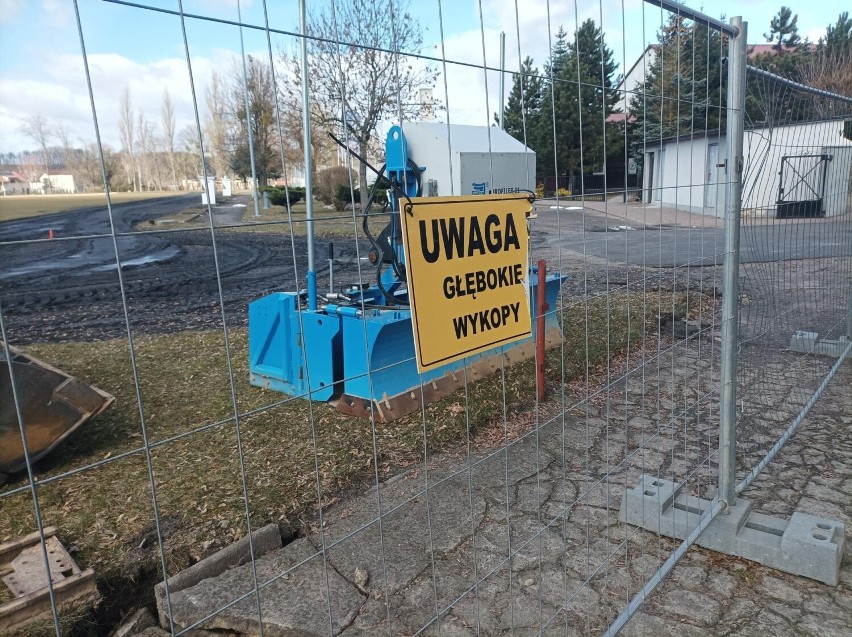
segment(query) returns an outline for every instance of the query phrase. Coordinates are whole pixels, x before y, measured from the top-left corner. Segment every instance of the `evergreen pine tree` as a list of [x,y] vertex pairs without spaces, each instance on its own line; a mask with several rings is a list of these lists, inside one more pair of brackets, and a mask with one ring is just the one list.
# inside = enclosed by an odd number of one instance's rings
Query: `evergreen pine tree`
[[647,71],[645,82],[639,85],[629,104],[632,120],[629,137],[634,140],[630,155],[641,161],[644,146],[675,136],[701,135],[725,130],[725,99],[727,87],[727,76],[721,59],[727,56],[727,39],[716,30],[686,22],[682,17],[672,15],[658,35],[659,45],[656,58]]
[[[561,176],[582,171],[587,173],[599,171],[605,163],[605,155],[616,156],[624,151],[620,145],[621,134],[614,126],[604,142],[605,118],[617,109],[617,98],[614,79],[616,67],[611,50],[605,43],[603,33],[592,20],[587,20],[578,28],[573,42],[568,42],[566,32],[560,27],[548,61],[545,66],[545,90],[536,128],[540,149],[536,147],[538,172],[543,175],[552,175],[556,169]],[[569,185],[560,181],[560,187]]]
[[[534,120],[532,128],[535,143],[532,147],[537,152],[536,163],[538,175],[554,175],[556,169],[554,161],[554,126],[555,124],[558,138],[561,131],[569,129],[573,124],[568,118],[568,99],[566,94],[570,89],[564,78],[568,64],[569,49],[567,39],[567,34],[560,25],[551,50],[551,54],[544,66],[544,80],[541,106]],[[558,168],[560,175],[567,172],[561,163]]]
[[[512,75],[512,86],[504,112],[504,130],[521,142],[525,142],[532,147],[537,141],[533,129],[536,123],[536,118],[541,107],[543,96],[543,84],[537,68],[534,67],[532,58],[527,56],[522,64],[520,72]],[[495,113],[495,122],[499,123],[499,119]]]
[[840,53],[848,51],[852,46],[852,19],[850,19],[848,12],[843,12],[838,17],[837,22],[833,25],[829,25],[826,30],[826,36],[820,40],[820,47],[824,46],[830,53]]
[[764,35],[767,42],[774,42],[773,47],[779,51],[798,46],[801,42],[798,32],[797,22],[798,16],[792,14],[792,9],[786,6],[782,6],[779,11],[772,19],[770,25],[770,32]]
[[571,171],[582,169],[585,173],[597,172],[604,169],[607,157],[623,158],[623,137],[618,127],[606,124],[604,120],[618,108],[618,98],[614,81],[617,65],[613,58],[612,50],[605,44],[603,33],[592,20],[586,20],[578,29],[575,40],[570,47],[572,63],[578,70],[580,89],[577,93],[578,124],[582,123],[573,141],[576,148],[582,147],[583,155],[582,168],[570,153],[564,159],[564,165]]

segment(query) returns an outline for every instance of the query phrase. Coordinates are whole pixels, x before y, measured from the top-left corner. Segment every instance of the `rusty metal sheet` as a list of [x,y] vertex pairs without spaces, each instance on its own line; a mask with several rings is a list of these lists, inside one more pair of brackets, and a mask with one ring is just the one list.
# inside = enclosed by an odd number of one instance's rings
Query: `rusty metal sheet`
[[[338,411],[351,415],[364,418],[370,418],[372,408],[377,422],[387,423],[420,410],[422,404],[428,404],[438,401],[464,386],[464,371],[458,368],[424,384],[413,388],[394,396],[385,396],[380,400],[374,401],[345,394],[341,395],[336,404]],[[475,381],[486,377],[501,369],[501,357],[507,366],[535,357],[535,341],[531,341],[508,349],[503,353],[482,358],[467,367],[467,382]],[[545,347],[552,347],[559,343],[562,335],[558,328],[551,328],[545,335]]]
[[[41,535],[36,532],[7,543],[0,545],[0,572],[4,573],[2,580],[14,595],[14,599],[0,605],[0,633],[5,634],[32,622],[49,616],[52,611],[52,602],[56,603],[60,610],[66,607],[95,604],[100,598],[92,569],[81,570],[56,536],[56,528],[47,526],[44,530],[44,546],[47,551],[50,575],[50,588],[41,542]],[[53,602],[50,594],[53,589]]]
[[9,370],[9,356],[11,358],[16,389],[22,413],[29,454],[33,462],[43,457],[70,434],[89,419],[107,409],[115,400],[113,396],[87,384],[54,367],[5,344],[0,340],[0,472],[13,473],[22,470],[26,466],[18,416],[13,399],[12,377]]

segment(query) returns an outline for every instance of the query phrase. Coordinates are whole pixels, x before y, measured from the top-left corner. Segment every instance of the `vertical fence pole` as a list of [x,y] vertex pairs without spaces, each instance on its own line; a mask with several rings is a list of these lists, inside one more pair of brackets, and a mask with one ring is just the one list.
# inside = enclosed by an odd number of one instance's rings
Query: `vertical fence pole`
[[537,387],[538,400],[543,401],[546,392],[545,381],[545,331],[546,313],[549,309],[549,305],[546,301],[546,260],[539,260],[537,266],[537,294],[536,351]]
[[505,32],[500,32],[500,67],[499,90],[499,126],[501,130],[505,129],[504,121],[505,91]]
[[743,162],[744,113],[746,81],[747,25],[740,17],[734,17],[729,21],[739,32],[729,38],[726,139],[728,152],[726,160],[727,172],[724,242],[721,370],[719,452],[719,478],[718,497],[728,508],[736,503],[736,431],[738,316],[738,281]]
[[847,313],[846,320],[847,318],[846,335],[848,340],[852,341],[852,285],[849,286],[847,301]]
[[[253,132],[251,108],[249,94],[249,82],[245,54],[243,35],[243,29],[241,25],[239,31],[240,37],[241,57],[243,69],[244,90],[244,94],[246,114],[246,127],[250,159],[252,184],[251,189],[255,210],[254,217],[260,217],[260,208],[258,198],[258,181],[256,171],[256,165],[253,138]],[[240,1],[237,1],[238,20],[242,26],[241,10]],[[206,171],[203,166],[203,173],[206,178]]]
[[312,186],[312,154],[310,118],[308,51],[305,0],[300,0],[300,25],[302,37],[301,43],[302,105],[302,119],[303,131],[306,219],[307,249],[307,277],[308,309],[312,311],[317,309],[316,273],[314,259],[313,191]]

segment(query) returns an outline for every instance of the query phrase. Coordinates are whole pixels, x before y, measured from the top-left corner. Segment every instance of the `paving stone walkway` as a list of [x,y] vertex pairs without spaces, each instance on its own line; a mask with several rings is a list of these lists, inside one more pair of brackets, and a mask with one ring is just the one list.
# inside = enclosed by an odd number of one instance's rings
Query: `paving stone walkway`
[[[257,581],[275,580],[262,589],[260,603],[266,635],[438,635],[461,637],[480,635],[599,635],[674,549],[676,542],[617,522],[622,495],[644,472],[681,482],[696,496],[713,497],[715,490],[718,367],[707,354],[708,341],[665,343],[624,379],[614,378],[609,387],[592,387],[592,399],[563,413],[553,402],[540,411],[537,426],[503,448],[473,451],[469,457],[430,457],[429,462],[330,508],[309,534],[257,561]],[[626,636],[807,635],[826,637],[852,635],[852,559],[843,561],[840,585],[835,588],[694,547],[624,629]],[[834,518],[852,527],[852,362],[846,362],[803,426],[746,494],[758,512],[787,517],[795,510]],[[202,629],[247,634],[258,632],[258,601],[252,596],[207,620],[207,615],[253,588],[252,565],[245,565],[172,595],[173,616],[178,629],[203,620]],[[773,390],[761,387],[761,409],[779,416],[744,422],[741,477],[780,434],[798,408],[802,364],[814,367],[809,378],[817,378],[831,363],[781,351],[775,354],[771,364],[797,371],[774,376]],[[578,397],[568,393],[565,401],[571,406]]]

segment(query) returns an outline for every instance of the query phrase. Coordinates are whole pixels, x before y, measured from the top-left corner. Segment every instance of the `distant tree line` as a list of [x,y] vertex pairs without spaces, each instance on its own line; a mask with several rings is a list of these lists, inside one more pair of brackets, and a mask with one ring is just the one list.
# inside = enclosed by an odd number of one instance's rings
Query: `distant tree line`
[[[113,189],[142,190],[179,189],[184,179],[197,179],[201,174],[248,179],[252,176],[252,150],[256,176],[261,186],[283,175],[287,166],[303,167],[301,51],[281,49],[275,53],[274,65],[267,59],[250,55],[235,62],[229,73],[213,72],[200,108],[202,131],[201,141],[195,123],[177,130],[174,103],[168,90],[164,91],[156,122],[148,118],[142,110],[136,108],[128,86],[120,93],[117,125],[119,148],[103,147],[108,179]],[[394,29],[375,27],[387,19],[386,9],[369,0],[354,0],[333,14],[330,7],[312,12],[308,27],[310,35],[320,36],[309,41],[309,77],[311,93],[312,171],[338,163],[339,149],[327,134],[333,131],[364,156],[379,150],[377,128],[383,121],[419,115],[422,110],[434,109],[434,104],[422,105],[413,100],[416,90],[433,84],[436,73],[427,65],[414,66],[391,51],[413,51],[422,48],[422,28],[409,12],[407,0],[394,4]],[[97,150],[92,143],[73,143],[63,122],[50,122],[38,114],[27,119],[22,130],[40,149],[26,156],[48,172],[62,164],[72,171],[81,188],[103,188]],[[337,194],[344,178],[348,188],[349,172],[337,171],[337,182],[330,188],[334,205],[339,205]],[[366,193],[366,167],[361,166],[354,184],[356,193]],[[205,165],[200,164],[202,142]]]
[[603,33],[593,20],[585,20],[575,32],[572,40],[561,26],[557,33],[550,54],[541,71],[535,67],[533,58],[528,57],[523,61],[519,73],[513,74],[511,87],[504,113],[504,130],[536,151],[536,167],[539,176],[600,172],[608,158],[624,157],[623,131],[604,122],[607,117],[621,111],[616,90],[618,79],[612,51],[606,44]]
[[[615,61],[601,31],[592,20],[585,21],[571,39],[560,27],[549,56],[540,71],[528,56],[514,76],[504,113],[504,129],[536,151],[538,177],[602,171],[606,163],[624,166],[626,142],[628,155],[641,163],[644,141],[724,129],[727,82],[727,37],[714,30],[672,14],[657,34],[656,55],[632,96],[618,93]],[[816,44],[802,39],[798,33],[797,15],[786,5],[772,18],[765,40],[772,45],[771,51],[750,55],[748,63],[797,82],[841,94],[852,95],[852,19],[843,11]],[[749,75],[746,114],[751,125],[797,121],[829,116],[836,104],[787,90],[767,95],[765,80]]]

